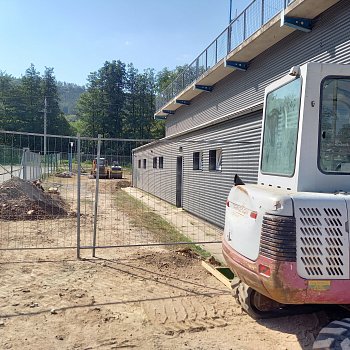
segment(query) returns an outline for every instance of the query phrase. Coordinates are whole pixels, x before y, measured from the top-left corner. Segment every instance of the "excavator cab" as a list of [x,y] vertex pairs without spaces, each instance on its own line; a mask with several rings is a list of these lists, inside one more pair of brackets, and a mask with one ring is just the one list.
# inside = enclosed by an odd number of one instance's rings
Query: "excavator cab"
[[350,65],[309,63],[291,69],[290,73],[266,88],[265,93],[258,177],[256,184],[245,183],[245,178],[239,179],[231,189],[226,204],[225,226],[222,246],[225,260],[236,276],[232,284],[234,296],[245,311],[255,318],[269,317],[278,314],[289,304],[350,304],[350,243],[349,239],[350,193]]

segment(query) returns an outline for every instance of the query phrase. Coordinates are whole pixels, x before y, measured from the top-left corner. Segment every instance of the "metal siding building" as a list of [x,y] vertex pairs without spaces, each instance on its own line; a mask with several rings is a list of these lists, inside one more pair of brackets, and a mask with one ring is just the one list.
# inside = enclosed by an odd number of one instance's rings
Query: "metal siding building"
[[[248,70],[243,72],[236,70],[215,84],[213,91],[202,93],[191,100],[191,105],[179,107],[174,115],[168,115],[166,123],[166,138],[134,150],[134,161],[133,182],[135,186],[153,194],[175,205],[176,201],[176,170],[178,157],[182,157],[182,185],[181,206],[186,210],[220,226],[224,224],[225,201],[236,172],[246,182],[256,182],[259,156],[263,95],[265,87],[272,82],[287,74],[292,66],[312,61],[326,63],[350,63],[350,4],[348,0],[341,0],[317,17],[312,32],[295,31],[250,61]],[[222,169],[218,171],[209,171],[209,150],[222,150]],[[203,152],[203,170],[193,170],[193,156],[194,152]],[[152,168],[153,157],[164,157],[164,169]],[[147,159],[147,169],[137,168],[139,159]]]

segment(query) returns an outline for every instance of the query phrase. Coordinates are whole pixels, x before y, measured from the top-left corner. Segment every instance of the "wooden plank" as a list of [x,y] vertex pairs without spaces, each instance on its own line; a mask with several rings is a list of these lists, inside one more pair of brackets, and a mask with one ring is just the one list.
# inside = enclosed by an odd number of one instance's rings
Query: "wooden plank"
[[[202,266],[210,273],[226,286],[227,288],[231,289],[231,280],[226,277],[216,268],[212,266],[204,261],[202,261]],[[219,268],[222,269],[222,267]]]

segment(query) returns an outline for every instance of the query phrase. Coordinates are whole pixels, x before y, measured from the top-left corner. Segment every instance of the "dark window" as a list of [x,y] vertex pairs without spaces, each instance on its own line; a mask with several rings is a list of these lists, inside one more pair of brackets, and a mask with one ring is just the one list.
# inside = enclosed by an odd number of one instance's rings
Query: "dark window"
[[157,167],[157,157],[153,157],[153,168],[156,169]]
[[146,159],[143,159],[143,168],[146,169]]
[[203,152],[194,152],[193,155],[193,170],[202,170],[203,168],[202,163],[203,165]]
[[141,168],[141,159],[139,159],[138,162],[138,168]]
[[159,168],[162,169],[163,169],[163,157],[159,157]]
[[216,164],[216,150],[209,150],[209,170],[215,170]]
[[320,123],[319,159],[319,166],[322,171],[328,173],[350,173],[350,87],[350,78],[328,78],[323,81],[322,85]]
[[217,149],[213,150],[209,150],[209,170],[214,171],[221,171],[222,169],[222,150],[220,149]]

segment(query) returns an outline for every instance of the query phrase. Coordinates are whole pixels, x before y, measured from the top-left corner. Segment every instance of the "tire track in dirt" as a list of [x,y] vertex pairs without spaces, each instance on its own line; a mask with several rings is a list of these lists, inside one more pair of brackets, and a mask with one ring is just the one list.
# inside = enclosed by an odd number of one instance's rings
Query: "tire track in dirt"
[[220,298],[189,296],[184,297],[171,300],[161,300],[156,303],[142,302],[142,307],[150,323],[158,327],[162,327],[166,333],[196,332],[219,327],[225,327],[233,321],[234,317],[241,313],[238,306],[233,305],[231,309],[234,312],[225,312],[223,306],[218,305]]

